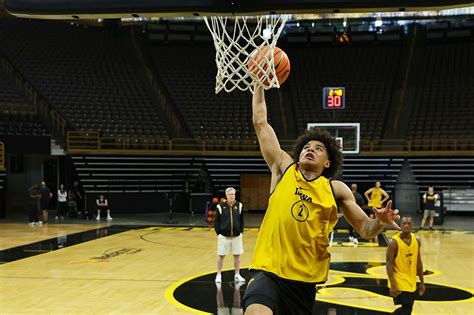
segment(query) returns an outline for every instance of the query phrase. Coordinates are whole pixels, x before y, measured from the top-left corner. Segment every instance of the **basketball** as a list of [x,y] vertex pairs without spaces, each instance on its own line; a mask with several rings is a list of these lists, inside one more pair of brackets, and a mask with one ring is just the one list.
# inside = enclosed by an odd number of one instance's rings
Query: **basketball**
[[[269,52],[269,46],[265,46],[255,50],[250,57],[247,66],[248,70],[255,76],[260,80],[261,80],[267,70],[268,65],[267,64],[270,59]],[[279,84],[282,85],[287,79],[289,75],[291,67],[289,59],[285,52],[276,46],[274,49],[274,59],[275,73],[277,77]],[[273,78],[272,74],[269,74],[267,79],[266,77],[263,82],[262,82],[264,86],[269,86]]]

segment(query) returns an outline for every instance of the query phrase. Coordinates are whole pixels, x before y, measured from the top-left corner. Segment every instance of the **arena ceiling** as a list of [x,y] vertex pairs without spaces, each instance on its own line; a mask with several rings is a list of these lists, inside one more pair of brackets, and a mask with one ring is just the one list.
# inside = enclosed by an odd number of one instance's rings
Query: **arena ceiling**
[[369,1],[357,0],[222,0],[163,0],[159,1],[139,0],[34,0],[0,0],[1,8],[5,8],[11,14],[18,17],[27,18],[54,19],[99,19],[180,16],[227,15],[255,15],[278,14],[331,13],[378,12],[400,12],[450,9],[473,6],[472,0],[374,0]]

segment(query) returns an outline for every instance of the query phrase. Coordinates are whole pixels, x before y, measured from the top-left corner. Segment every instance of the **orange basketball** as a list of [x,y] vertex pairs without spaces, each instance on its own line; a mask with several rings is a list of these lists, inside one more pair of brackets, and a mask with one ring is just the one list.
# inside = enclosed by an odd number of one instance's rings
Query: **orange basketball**
[[[267,64],[267,60],[270,60],[269,51],[269,46],[263,46],[263,47],[254,51],[250,57],[248,61],[247,66],[248,70],[254,75],[260,79],[264,76],[268,66]],[[277,77],[279,84],[281,85],[285,82],[289,75],[291,67],[289,59],[285,52],[276,46],[274,49],[274,59],[275,73]],[[263,85],[268,86],[270,85],[269,80],[273,80],[271,73],[268,78],[264,79]]]

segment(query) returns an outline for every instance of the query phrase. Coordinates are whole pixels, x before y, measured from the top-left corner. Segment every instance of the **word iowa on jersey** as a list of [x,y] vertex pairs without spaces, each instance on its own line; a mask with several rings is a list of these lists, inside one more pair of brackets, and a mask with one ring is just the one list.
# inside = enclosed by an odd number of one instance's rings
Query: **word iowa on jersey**
[[317,283],[326,281],[330,263],[329,244],[329,235],[337,221],[337,206],[329,178],[321,176],[311,182],[305,179],[296,164],[292,164],[285,172],[269,200],[269,204],[259,232],[251,268],[271,272],[282,278],[299,281]]

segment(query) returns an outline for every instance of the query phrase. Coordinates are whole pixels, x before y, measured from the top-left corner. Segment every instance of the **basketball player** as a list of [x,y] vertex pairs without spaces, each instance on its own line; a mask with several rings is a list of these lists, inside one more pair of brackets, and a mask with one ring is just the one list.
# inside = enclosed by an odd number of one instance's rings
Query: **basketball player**
[[403,217],[401,223],[401,232],[393,237],[389,242],[386,255],[386,267],[388,278],[388,285],[390,289],[390,294],[393,298],[395,305],[403,305],[392,314],[400,314],[407,315],[411,314],[414,302],[416,287],[416,276],[418,275],[420,279],[419,292],[420,297],[424,294],[425,290],[423,271],[423,266],[421,258],[420,248],[421,244],[419,239],[412,232],[412,217]]
[[275,133],[267,120],[267,111],[263,88],[257,87],[253,99],[253,121],[262,154],[271,171],[271,193],[267,210],[260,229],[251,266],[252,277],[249,281],[243,300],[244,314],[311,314],[315,300],[316,284],[325,282],[328,276],[330,260],[328,236],[337,221],[338,206],[342,208],[343,213],[347,220],[364,239],[373,238],[381,232],[386,224],[399,228],[394,221],[399,218],[398,211],[391,208],[391,202],[383,209],[372,208],[377,218],[371,220],[356,203],[350,189],[341,181],[331,180],[340,170],[343,158],[342,152],[332,136],[326,131],[315,128],[305,131],[296,141],[292,157],[281,149]]
[[[366,198],[368,201],[368,206],[371,207],[382,208],[385,203],[389,198],[389,195],[381,188],[381,184],[380,180],[375,182],[375,187],[373,187],[367,190],[364,194]],[[370,198],[369,196],[370,193]],[[383,200],[382,198],[383,195]]]
[[427,220],[428,215],[430,216],[429,229],[432,230],[433,228],[435,209],[435,204],[438,199],[439,199],[439,195],[434,193],[434,189],[433,185],[428,187],[428,192],[423,195],[423,201],[425,205],[425,207],[421,224],[420,229],[422,230],[425,224],[426,218]]
[[221,273],[225,256],[229,253],[231,248],[234,258],[234,267],[235,271],[234,278],[234,282],[244,283],[245,279],[240,274],[240,255],[243,254],[243,246],[242,237],[244,229],[244,224],[243,207],[242,203],[236,201],[236,190],[232,187],[230,187],[225,190],[226,200],[220,202],[217,206],[215,221],[214,225],[218,240],[217,252],[218,256],[217,273],[215,280],[216,283],[222,283],[222,278]]

